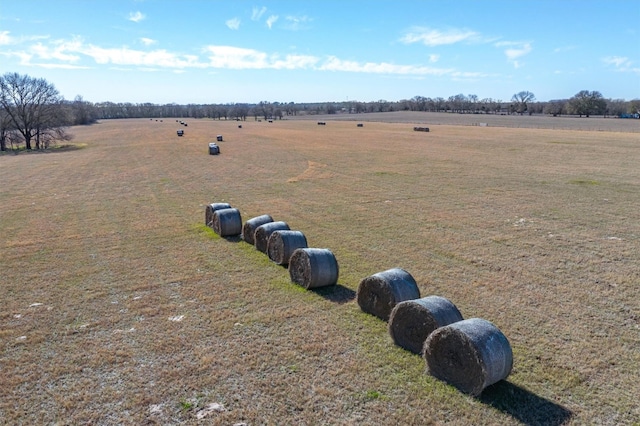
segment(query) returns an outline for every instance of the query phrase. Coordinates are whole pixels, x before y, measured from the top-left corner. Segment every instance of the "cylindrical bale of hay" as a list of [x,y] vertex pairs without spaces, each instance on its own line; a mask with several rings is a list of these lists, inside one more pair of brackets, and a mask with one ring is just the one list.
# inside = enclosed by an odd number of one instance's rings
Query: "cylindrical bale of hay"
[[213,216],[213,230],[222,237],[235,236],[241,234],[242,228],[242,222],[241,215],[238,209],[232,208],[227,208],[214,211]]
[[420,299],[408,300],[398,303],[391,312],[389,319],[389,332],[395,344],[416,354],[421,354],[426,339],[435,329],[463,320],[463,318],[457,307],[446,298],[438,296],[429,296]]
[[420,298],[419,290],[416,282],[410,273],[400,268],[393,268],[391,269],[377,273],[365,278],[360,282],[357,293],[357,300],[358,304],[363,311],[373,315],[387,322],[392,310],[399,302]]
[[329,249],[313,248],[299,248],[294,251],[289,260],[289,270],[291,281],[307,289],[330,286],[336,284],[339,276],[339,267],[335,256]]
[[302,232],[290,230],[276,230],[269,237],[267,245],[267,252],[269,259],[280,265],[288,265],[290,257],[297,248],[307,248],[308,246],[306,238]]
[[273,218],[269,214],[265,214],[250,219],[245,222],[243,226],[242,233],[242,239],[249,244],[254,245],[255,243],[254,237],[255,231],[258,227],[264,224],[268,223],[273,222]]
[[290,229],[287,223],[281,221],[272,222],[266,223],[257,227],[254,234],[254,242],[256,249],[266,254],[267,250],[268,239],[273,232],[277,230],[290,230]]
[[205,211],[205,222],[206,226],[213,228],[213,215],[214,211],[222,209],[231,208],[230,204],[226,203],[214,203],[207,205]]
[[511,347],[505,335],[493,324],[486,320],[478,318],[471,318],[439,328],[429,335],[425,342],[423,350],[428,372],[435,377],[451,384],[463,392],[476,397],[488,386],[506,378],[510,374],[513,363],[513,356]]

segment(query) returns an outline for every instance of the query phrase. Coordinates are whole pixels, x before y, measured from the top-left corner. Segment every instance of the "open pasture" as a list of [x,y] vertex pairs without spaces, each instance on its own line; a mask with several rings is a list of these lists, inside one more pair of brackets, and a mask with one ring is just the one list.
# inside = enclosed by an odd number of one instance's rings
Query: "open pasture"
[[[80,150],[0,156],[0,424],[369,424],[638,424],[640,385],[640,149],[637,133],[433,125],[429,133],[414,132],[412,123],[342,122],[327,120],[325,127],[306,120],[237,123],[187,119],[188,128],[170,119],[159,120],[108,120],[92,126],[71,128]],[[479,317],[493,322],[508,337],[515,355],[511,376],[472,398],[425,374],[425,360],[392,344],[385,322],[361,312],[354,299],[360,279],[393,267],[402,267],[415,277],[422,296],[437,295],[450,299],[465,318]],[[205,204],[224,201],[241,210],[243,221],[267,213],[305,234],[310,247],[330,248],[340,264],[338,286],[309,292],[290,282],[288,271],[242,240],[220,238],[204,225]],[[208,156],[208,143],[223,134],[219,156]]]

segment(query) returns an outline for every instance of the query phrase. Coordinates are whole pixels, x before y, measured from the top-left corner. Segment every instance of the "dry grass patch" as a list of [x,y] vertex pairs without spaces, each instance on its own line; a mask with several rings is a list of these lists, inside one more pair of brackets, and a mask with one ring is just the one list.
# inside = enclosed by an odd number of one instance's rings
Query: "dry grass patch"
[[[227,123],[191,119],[183,137],[176,137],[174,122],[124,119],[71,129],[76,141],[87,148],[50,155],[12,155],[0,157],[0,303],[0,419],[9,424],[158,424],[197,423],[199,415],[214,423],[362,424],[522,424],[631,424],[640,417],[637,403],[640,356],[639,254],[640,156],[636,133],[430,125],[430,133],[413,132],[411,124],[369,123],[364,127],[328,120],[325,127],[309,121]],[[476,400],[424,374],[424,360],[393,345],[385,323],[360,311],[352,295],[362,277],[393,267],[403,267],[415,277],[422,295],[438,294],[454,302],[464,317],[480,316],[494,323],[511,340],[515,367],[507,382],[490,387]],[[204,225],[204,207],[210,202],[228,202],[248,219],[265,213],[305,233],[309,246],[330,248],[341,265],[336,290],[307,291],[291,283],[287,271],[241,239],[222,239]],[[208,143],[222,133],[221,156],[208,156]]]

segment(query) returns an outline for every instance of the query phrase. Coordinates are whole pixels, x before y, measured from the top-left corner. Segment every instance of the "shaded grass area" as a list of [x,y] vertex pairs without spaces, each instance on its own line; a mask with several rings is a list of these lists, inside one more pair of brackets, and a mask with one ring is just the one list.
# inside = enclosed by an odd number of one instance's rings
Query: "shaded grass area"
[[[349,122],[317,126],[315,122],[233,123],[192,120],[180,139],[170,121],[120,120],[74,129],[75,140],[87,147],[55,156],[33,155],[4,156],[0,161],[0,304],[0,366],[0,418],[12,423],[195,424],[211,403],[225,406],[204,418],[218,424],[564,424],[632,424],[637,418],[640,308],[638,295],[640,171],[637,136],[626,133],[435,126],[425,135],[403,124],[369,123],[362,129]],[[420,357],[393,346],[384,322],[361,312],[353,299],[360,278],[398,265],[414,275],[423,295],[437,294],[451,299],[466,318],[477,316],[493,321],[511,341],[515,361],[513,374],[475,400],[426,375]],[[221,239],[204,225],[204,205],[224,201],[240,209],[244,219],[267,213],[305,234],[311,247],[330,247],[341,265],[338,286],[309,292],[291,283],[287,271],[238,238]],[[207,143],[224,133],[220,156],[208,156]]]

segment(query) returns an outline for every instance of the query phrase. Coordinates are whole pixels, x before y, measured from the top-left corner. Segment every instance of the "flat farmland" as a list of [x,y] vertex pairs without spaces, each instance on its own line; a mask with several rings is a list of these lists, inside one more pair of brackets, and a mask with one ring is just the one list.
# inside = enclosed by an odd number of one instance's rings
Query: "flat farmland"
[[[605,131],[433,125],[430,132],[413,132],[413,123],[330,121],[323,127],[312,120],[226,122],[186,119],[188,128],[171,119],[112,120],[70,129],[76,148],[0,157],[0,424],[294,424],[299,425],[462,424],[640,424],[640,356],[640,140],[632,130]],[[491,321],[508,337],[514,353],[514,368],[508,379],[486,389],[480,398],[472,398],[425,374],[425,360],[393,345],[386,323],[360,311],[354,295],[361,278],[397,266],[414,276],[422,296],[441,295],[452,301],[465,318],[479,317]],[[224,201],[239,209],[244,220],[266,213],[305,233],[310,247],[331,248],[339,262],[338,286],[309,292],[290,282],[288,271],[237,238],[221,239],[203,224],[205,205]],[[223,134],[219,156],[209,156],[207,144]]]

